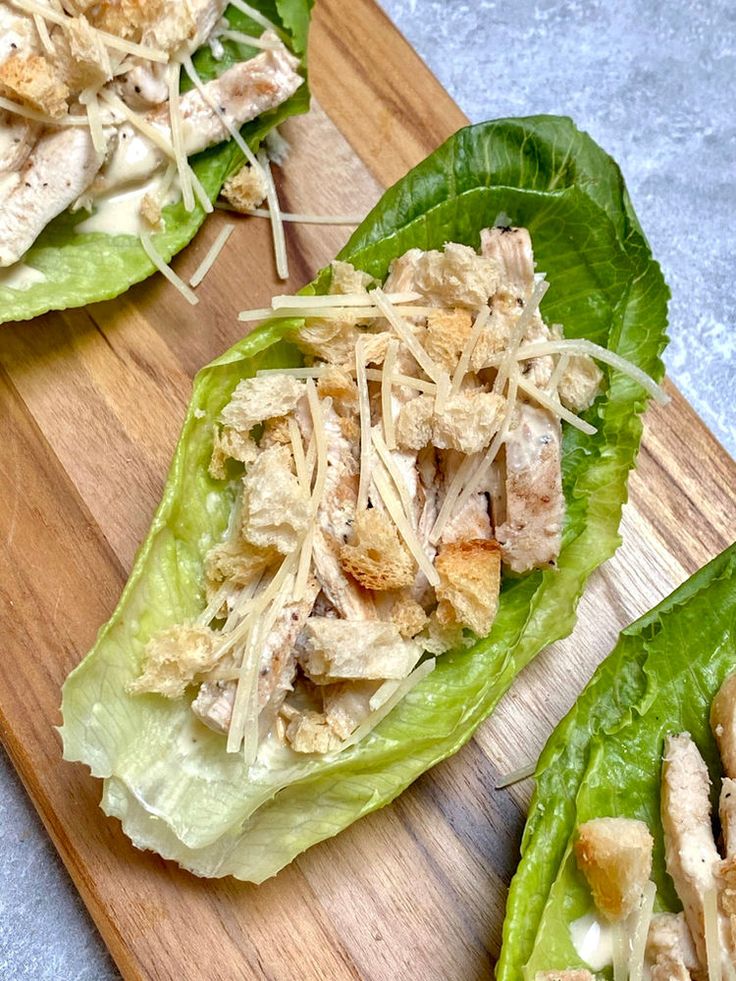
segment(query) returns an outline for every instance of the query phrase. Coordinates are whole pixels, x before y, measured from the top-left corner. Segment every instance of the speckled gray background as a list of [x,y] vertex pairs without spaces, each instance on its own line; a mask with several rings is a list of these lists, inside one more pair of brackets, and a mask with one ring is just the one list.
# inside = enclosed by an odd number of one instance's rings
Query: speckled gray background
[[[736,423],[731,407],[736,387],[736,292],[733,281],[736,246],[736,3],[732,0],[689,2],[685,0],[493,0],[384,0],[383,6],[473,122],[500,116],[545,112],[569,114],[621,163],[639,216],[672,289],[670,345],[666,358],[668,371],[724,445],[736,453]],[[0,980],[9,981],[105,981],[118,977],[6,757],[0,752]]]

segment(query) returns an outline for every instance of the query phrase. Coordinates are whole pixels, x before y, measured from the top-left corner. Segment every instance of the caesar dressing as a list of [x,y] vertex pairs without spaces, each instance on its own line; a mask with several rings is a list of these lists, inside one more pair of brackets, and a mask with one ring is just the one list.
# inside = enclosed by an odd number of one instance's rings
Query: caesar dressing
[[[111,235],[129,235],[138,237],[143,230],[151,230],[141,217],[140,206],[144,197],[149,194],[155,197],[160,196],[165,188],[165,175],[159,174],[141,184],[119,191],[101,195],[93,200],[94,213],[75,227],[76,233],[101,233]],[[172,203],[180,197],[178,182],[175,181],[163,195],[162,206]]]
[[592,913],[588,913],[570,924],[570,931],[573,945],[579,957],[588,964],[591,969],[598,971],[612,964],[613,958],[613,931],[611,925],[601,920]]
[[29,289],[34,285],[38,283],[45,282],[47,277],[39,270],[20,262],[18,262],[8,267],[0,269],[0,288],[4,288],[16,291],[24,291]]

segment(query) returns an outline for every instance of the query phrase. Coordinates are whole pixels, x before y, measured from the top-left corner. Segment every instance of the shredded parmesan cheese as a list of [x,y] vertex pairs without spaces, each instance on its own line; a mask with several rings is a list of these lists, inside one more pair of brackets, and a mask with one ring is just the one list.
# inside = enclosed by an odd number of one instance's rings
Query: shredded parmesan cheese
[[377,308],[386,318],[409,350],[419,365],[432,380],[438,383],[443,370],[438,366],[428,354],[415,336],[410,326],[403,318],[379,287],[370,291],[369,295],[374,298]]
[[156,267],[165,277],[184,297],[190,304],[195,305],[199,302],[198,298],[186,283],[175,273],[158,252],[153,244],[150,234],[146,231],[140,231],[140,237],[141,245],[150,259]]
[[283,375],[303,379],[311,378],[318,379],[324,375],[325,371],[325,365],[318,367],[279,368],[260,369],[256,371],[256,376]]
[[629,981],[642,981],[644,974],[644,967],[646,944],[653,912],[654,903],[656,895],[656,884],[649,880],[644,886],[640,906],[636,918],[636,923],[632,939],[629,966]]
[[[317,215],[302,213],[285,212],[281,211],[281,216],[283,221],[307,224],[340,225],[359,225],[365,216],[351,215]],[[218,201],[217,207],[226,210],[249,216],[270,219],[271,215],[268,209],[257,208],[241,210],[225,202]]]
[[363,337],[359,337],[356,343],[355,354],[356,377],[359,405],[360,431],[360,467],[359,484],[357,500],[357,511],[362,512],[367,508],[371,474],[371,425],[369,395],[367,384]]
[[174,150],[171,144],[160,130],[148,122],[139,114],[126,105],[117,95],[106,89],[100,89],[99,94],[100,98],[112,108],[117,111],[142,133],[167,156],[173,160],[177,159]]
[[[392,385],[406,386],[412,389],[427,393],[432,393],[436,392],[437,387],[434,382],[405,375],[401,373],[397,374],[393,373],[391,377],[391,381]],[[376,369],[367,369],[366,374],[368,380],[375,381],[382,381],[385,370],[385,366],[383,371]]]
[[511,335],[494,383],[494,392],[501,393],[505,387],[512,365],[516,358],[518,349],[522,341],[527,328],[549,286],[545,280],[537,280],[526,305],[512,327]]
[[168,107],[173,149],[179,176],[185,210],[190,213],[194,208],[194,198],[191,179],[191,172],[184,148],[183,135],[183,123],[179,98],[181,65],[176,62],[170,62],[166,69],[166,74],[169,98]]
[[[62,126],[89,126],[89,115],[69,115],[56,118],[40,111],[35,110],[0,96],[0,108],[18,116],[57,127]],[[112,119],[105,122],[110,123]]]
[[[335,307],[321,306],[319,307],[281,308],[277,310],[270,308],[264,308],[241,311],[238,315],[238,319],[243,322],[253,322],[263,320],[290,319],[306,319],[310,318],[339,320],[354,319],[373,319],[383,315],[381,310],[377,307]],[[426,316],[433,308],[414,306],[402,306],[402,313],[409,316]]]
[[38,14],[33,14],[33,20],[40,40],[43,47],[47,53],[52,54],[54,53],[54,48],[44,19]]
[[703,898],[704,920],[704,927],[708,981],[722,981],[721,954],[720,945],[718,915],[718,897],[716,888],[710,888],[704,894]]
[[260,26],[267,30],[278,32],[277,26],[256,9],[242,0],[231,0],[232,6],[239,10]]
[[491,312],[490,307],[485,306],[477,316],[470,334],[466,341],[460,356],[457,367],[452,379],[451,394],[455,395],[459,392],[463,380],[468,370],[471,358],[481,334],[489,320]]
[[374,470],[372,477],[380,496],[400,534],[420,569],[425,575],[430,585],[436,587],[439,583],[439,576],[427,554],[424,550],[414,530],[406,518],[400,500],[384,472],[383,466],[379,465]]
[[386,444],[377,429],[372,429],[372,442],[398,493],[407,520],[416,530],[416,520],[414,510],[405,479],[398,468]]
[[204,258],[190,279],[190,286],[195,287],[201,283],[212,266],[216,261],[227,242],[234,229],[235,225],[229,224],[222,228],[213,242]]
[[228,29],[221,31],[218,35],[219,38],[229,40],[252,47],[265,50],[272,50],[280,47],[280,42],[276,39],[266,38],[248,34],[236,30]]
[[628,975],[629,949],[627,936],[622,922],[618,921],[612,925],[613,967],[613,971],[614,981],[627,981]]
[[296,580],[294,590],[294,599],[297,603],[303,599],[311,567],[315,526],[313,524],[307,531],[302,544],[300,554]]
[[451,381],[448,372],[442,372],[438,380],[436,388],[434,410],[435,414],[440,415],[443,413],[448,396],[449,397],[451,386]]
[[495,786],[495,790],[500,790],[516,784],[533,776],[536,770],[537,762],[530,762],[519,768],[500,777]]
[[384,360],[381,376],[381,397],[383,426],[386,446],[390,450],[396,449],[395,424],[392,403],[392,373],[395,366],[399,343],[397,338],[392,338],[389,342]]
[[107,150],[107,139],[103,131],[102,120],[98,99],[98,90],[95,88],[87,88],[80,93],[79,102],[86,106],[91,139],[95,150],[99,157],[104,157]]
[[575,428],[588,435],[592,435],[597,432],[596,428],[580,418],[560,404],[559,400],[550,396],[536,386],[519,376],[517,380],[519,388],[542,406],[555,415],[563,419]]
[[259,151],[258,160],[265,178],[266,195],[271,215],[271,224],[275,255],[277,275],[282,279],[287,279],[289,274],[283,224],[281,217],[277,193],[270,166],[269,160],[265,151]]
[[317,471],[311,500],[313,512],[316,513],[322,500],[327,473],[327,449],[322,412],[314,381],[310,377],[306,383],[307,396],[313,425],[313,443],[316,447]]
[[[293,308],[307,309],[313,306],[318,308],[329,307],[375,307],[375,300],[368,293],[356,293],[354,294],[315,295],[278,295],[273,297],[271,304],[273,310]],[[387,294],[387,299],[394,304],[409,303],[421,299],[421,294],[414,292],[406,292],[402,293]]]

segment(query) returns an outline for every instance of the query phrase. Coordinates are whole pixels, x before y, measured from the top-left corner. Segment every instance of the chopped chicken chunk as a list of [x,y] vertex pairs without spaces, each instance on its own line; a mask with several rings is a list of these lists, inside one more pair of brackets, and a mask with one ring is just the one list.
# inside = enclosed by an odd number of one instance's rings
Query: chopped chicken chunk
[[287,375],[265,375],[247,378],[239,382],[232,394],[231,399],[221,412],[221,421],[227,426],[246,434],[256,425],[269,419],[286,415],[294,409],[301,398],[305,396],[305,387],[304,382]]
[[342,416],[358,415],[358,391],[356,383],[344,369],[331,364],[317,382],[317,391],[320,398],[331,398],[336,411]]
[[339,750],[341,740],[322,714],[311,710],[299,711],[287,705],[283,710],[283,715],[288,721],[286,732],[286,740],[296,752],[308,754],[314,753],[325,754]]
[[489,632],[497,612],[500,583],[501,557],[497,542],[485,540],[469,540],[441,546],[434,565],[441,579],[436,591],[438,599],[437,616],[440,622],[451,624],[456,623],[466,626],[479,636],[484,636]]
[[395,624],[379,621],[354,621],[342,619],[311,617],[305,627],[306,636],[304,670],[317,685],[349,679],[401,679],[409,674],[421,656],[422,648],[418,643],[402,638]]
[[710,723],[718,745],[725,772],[728,777],[736,778],[736,672],[726,677],[711,705]]
[[347,739],[354,731],[372,712],[371,700],[383,682],[370,680],[346,682],[323,687],[324,712],[326,721],[332,730],[343,740]]
[[653,916],[649,929],[646,946],[645,962],[649,969],[651,981],[689,981],[695,972],[699,972],[699,964],[684,914],[661,913]]
[[560,552],[564,499],[561,481],[561,434],[559,420],[544,409],[523,403],[518,406],[518,418],[506,440],[506,482],[505,522],[496,529],[496,536],[502,547],[504,560],[514,572],[521,573],[554,563]]
[[636,907],[641,897],[643,889],[651,874],[652,864],[653,838],[646,825],[641,821],[618,817],[604,817],[591,820],[579,827],[575,848],[577,862],[589,885],[597,908],[609,920],[616,921],[626,918]]
[[415,563],[399,536],[393,523],[384,515],[374,508],[357,515],[354,530],[354,541],[340,548],[340,558],[343,568],[365,588],[373,590],[393,590],[409,585],[414,581]]
[[736,858],[736,780],[730,777],[722,778],[721,792],[719,799],[719,814],[727,858]]
[[127,689],[130,693],[157,693],[172,699],[182,697],[187,687],[213,667],[217,644],[217,635],[206,626],[174,625],[154,635],[147,645],[144,654],[143,674],[128,684]]
[[559,397],[562,404],[572,411],[581,412],[590,407],[598,394],[603,376],[601,371],[592,359],[583,355],[570,357],[566,368],[562,373],[558,386]]
[[191,708],[196,717],[209,728],[222,734],[227,734],[230,726],[236,691],[236,684],[231,681],[203,682],[196,697],[192,703]]
[[242,533],[245,540],[262,549],[274,548],[285,555],[294,551],[298,546],[309,524],[311,510],[309,489],[301,486],[292,469],[293,459],[289,447],[275,445],[262,451],[243,476],[244,497]]

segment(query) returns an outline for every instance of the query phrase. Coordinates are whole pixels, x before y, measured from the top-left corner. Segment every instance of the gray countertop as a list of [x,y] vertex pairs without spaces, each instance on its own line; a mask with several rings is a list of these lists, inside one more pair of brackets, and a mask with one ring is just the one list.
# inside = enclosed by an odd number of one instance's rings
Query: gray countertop
[[[568,114],[614,156],[622,167],[638,214],[672,289],[670,344],[666,357],[668,372],[720,440],[732,453],[736,452],[736,419],[731,408],[736,385],[736,293],[732,280],[736,241],[736,5],[730,0],[520,0],[383,0],[383,6],[473,122],[501,116],[540,113]],[[104,981],[119,977],[5,755],[0,750],[0,977],[5,981]]]

